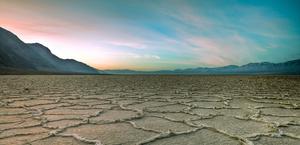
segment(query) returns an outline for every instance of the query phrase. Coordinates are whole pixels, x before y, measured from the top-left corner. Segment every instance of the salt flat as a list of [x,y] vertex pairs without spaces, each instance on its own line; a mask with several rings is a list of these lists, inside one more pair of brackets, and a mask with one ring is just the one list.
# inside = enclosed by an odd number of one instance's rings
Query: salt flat
[[12,144],[16,145],[21,144],[44,145],[76,145],[97,144],[114,145],[119,144],[130,145],[134,144],[165,145],[237,145],[243,144],[248,145],[300,145],[300,76],[174,76],[154,76],[146,75],[126,76],[116,75],[94,76],[50,76],[26,75],[24,76],[0,76],[0,145]]

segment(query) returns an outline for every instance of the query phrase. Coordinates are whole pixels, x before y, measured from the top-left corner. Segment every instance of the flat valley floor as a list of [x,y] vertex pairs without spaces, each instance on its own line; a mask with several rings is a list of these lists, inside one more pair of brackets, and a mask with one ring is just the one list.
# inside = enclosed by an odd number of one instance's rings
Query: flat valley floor
[[22,76],[0,76],[0,145],[16,145],[20,144],[31,145],[86,145],[91,144],[106,145],[190,145],[300,145],[300,76],[181,76],[119,75],[81,76],[77,75],[69,76],[52,76],[24,75]]

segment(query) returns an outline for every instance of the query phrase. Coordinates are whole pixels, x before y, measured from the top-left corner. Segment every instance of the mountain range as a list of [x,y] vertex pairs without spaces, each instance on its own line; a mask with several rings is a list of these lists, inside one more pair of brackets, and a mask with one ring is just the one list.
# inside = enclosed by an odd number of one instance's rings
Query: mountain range
[[206,67],[191,68],[185,69],[168,70],[152,71],[146,71],[124,70],[105,70],[106,73],[111,74],[280,74],[299,75],[300,73],[300,59],[296,59],[298,60],[294,60],[280,63],[260,62],[262,63],[251,63],[244,65],[240,66],[234,65],[229,65],[227,66],[210,68]]
[[25,43],[21,40],[14,34],[5,29],[0,27],[0,74],[293,74],[300,75],[300,59],[279,63],[262,62],[260,63],[250,63],[242,66],[232,65],[211,68],[205,67],[182,69],[170,70],[148,71],[122,70],[103,70],[105,71],[98,70],[81,62],[77,61],[73,59],[62,59],[51,53],[51,51],[45,46],[41,44],[37,43]]
[[49,49],[41,44],[37,43],[25,43],[21,40],[14,34],[5,29],[0,27],[0,74],[43,74],[47,73],[52,74],[98,74],[98,70],[87,65],[81,62],[71,59],[62,59],[51,53]]

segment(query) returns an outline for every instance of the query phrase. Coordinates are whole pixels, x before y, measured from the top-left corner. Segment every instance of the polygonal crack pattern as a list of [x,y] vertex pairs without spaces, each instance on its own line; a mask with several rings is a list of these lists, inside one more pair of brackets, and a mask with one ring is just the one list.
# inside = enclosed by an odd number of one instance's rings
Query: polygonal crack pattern
[[184,144],[195,145],[210,145],[214,144],[235,145],[279,145],[283,144],[292,145],[300,145],[300,76],[178,76],[124,75],[82,76],[78,75],[72,76],[31,76],[0,76],[0,145],[12,144],[17,145],[29,144],[38,145],[87,145],[91,144],[100,145],[114,145],[118,144],[127,145],[140,145],[144,144],[155,145],[180,145]]

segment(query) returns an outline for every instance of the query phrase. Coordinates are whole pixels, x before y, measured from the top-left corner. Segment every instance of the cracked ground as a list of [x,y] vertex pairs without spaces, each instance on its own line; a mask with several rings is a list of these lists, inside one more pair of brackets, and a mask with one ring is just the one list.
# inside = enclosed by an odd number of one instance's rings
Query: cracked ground
[[81,145],[95,144],[102,145],[201,145],[300,145],[300,76],[175,76],[125,75],[81,76],[77,75],[71,76],[24,76],[0,76],[0,145]]

